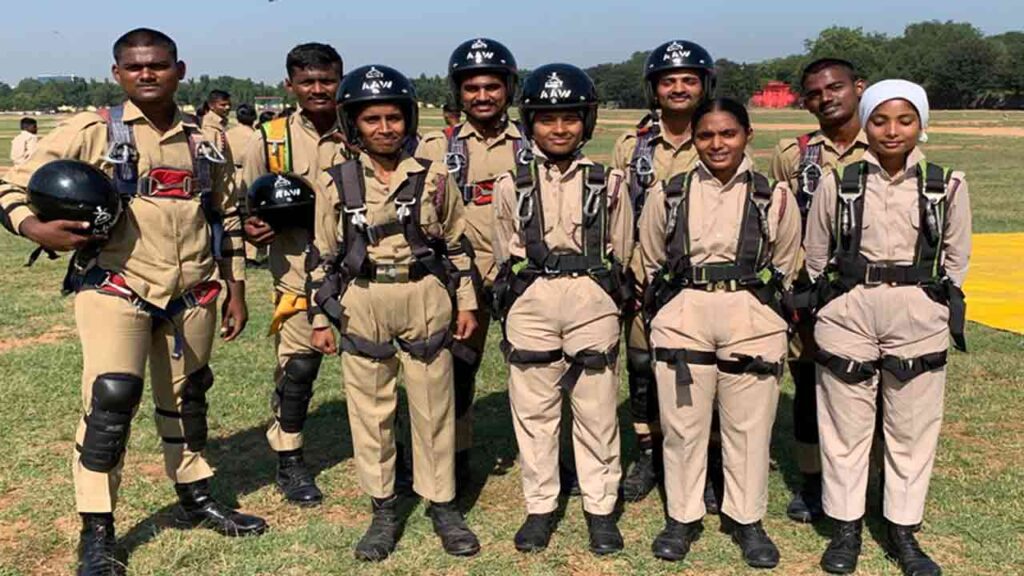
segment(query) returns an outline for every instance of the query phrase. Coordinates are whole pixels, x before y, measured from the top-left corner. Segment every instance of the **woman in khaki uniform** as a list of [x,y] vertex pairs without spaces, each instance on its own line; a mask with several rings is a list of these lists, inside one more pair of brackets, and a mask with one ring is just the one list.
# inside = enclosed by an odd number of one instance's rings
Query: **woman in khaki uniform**
[[621,170],[608,170],[585,157],[580,149],[592,135],[596,122],[597,95],[593,82],[580,68],[566,64],[551,64],[538,68],[525,80],[520,108],[526,133],[533,143],[535,159],[495,181],[497,232],[494,254],[501,267],[495,286],[496,309],[504,328],[503,350],[510,364],[509,391],[528,517],[515,536],[516,549],[526,552],[544,549],[550,541],[559,492],[558,451],[562,393],[566,392],[572,404],[572,439],[592,553],[607,554],[622,550],[623,542],[614,515],[621,472],[616,411],[618,387],[617,366],[623,262],[629,262],[632,248],[632,213]]
[[781,312],[781,298],[794,276],[799,249],[800,220],[791,192],[783,182],[773,187],[765,177],[755,172],[744,152],[752,133],[748,114],[741,104],[725,98],[706,102],[693,114],[693,134],[700,161],[695,169],[654,187],[640,219],[640,246],[649,284],[646,300],[664,436],[665,485],[667,500],[666,526],[651,545],[655,557],[681,561],[702,530],[706,454],[715,399],[720,410],[725,483],[722,511],[734,524],[732,536],[750,567],[775,567],[780,555],[760,523],[766,511],[770,437],[779,394],[779,380],[787,346],[787,323]]
[[826,514],[836,520],[834,535],[820,563],[826,571],[843,574],[855,571],[860,550],[870,450],[876,410],[883,409],[885,483],[883,512],[887,523],[886,548],[906,575],[931,576],[941,574],[941,568],[922,551],[914,535],[921,522],[941,424],[949,336],[963,350],[963,286],[970,250],[971,218],[967,185],[964,175],[927,162],[917,143],[925,140],[929,112],[927,96],[921,86],[902,80],[885,80],[866,89],[859,107],[870,148],[861,161],[851,164],[824,181],[809,217],[805,244],[808,274],[817,281],[819,299],[815,337],[819,349],[818,411],[824,481],[823,505]]

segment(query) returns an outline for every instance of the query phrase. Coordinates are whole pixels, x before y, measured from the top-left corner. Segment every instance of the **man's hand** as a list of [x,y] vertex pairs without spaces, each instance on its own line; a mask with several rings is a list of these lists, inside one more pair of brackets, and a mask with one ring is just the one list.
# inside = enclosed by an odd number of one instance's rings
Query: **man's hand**
[[228,293],[222,306],[221,338],[226,341],[231,341],[241,334],[248,322],[248,312],[245,297],[244,282],[240,281],[227,281]]
[[311,346],[325,355],[333,355],[337,353],[337,346],[335,336],[333,330],[329,327],[323,328],[315,328],[312,333],[311,342]]
[[57,220],[43,222],[36,217],[31,216],[22,222],[19,230],[22,235],[43,247],[55,251],[67,251],[80,249],[90,243],[105,240],[105,236],[89,235],[91,224],[85,221]]
[[455,340],[464,340],[469,338],[478,328],[478,324],[475,311],[458,311],[456,321],[456,330],[454,336]]
[[254,216],[249,216],[244,223],[244,232],[246,237],[252,244],[261,246],[268,245],[273,242],[275,235],[274,230],[265,222]]

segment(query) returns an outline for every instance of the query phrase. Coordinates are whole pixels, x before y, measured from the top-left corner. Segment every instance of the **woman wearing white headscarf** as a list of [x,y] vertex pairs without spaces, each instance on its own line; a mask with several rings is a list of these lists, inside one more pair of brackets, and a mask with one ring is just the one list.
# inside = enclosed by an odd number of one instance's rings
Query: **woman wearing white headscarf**
[[866,89],[859,108],[870,147],[863,160],[840,169],[833,178],[824,179],[808,221],[805,243],[807,270],[819,287],[815,337],[818,344],[819,387],[817,396],[824,482],[823,503],[826,514],[835,520],[835,532],[820,564],[830,573],[847,574],[855,570],[860,549],[870,451],[877,402],[882,402],[885,443],[884,515],[887,523],[886,547],[905,575],[930,576],[941,574],[941,568],[922,551],[914,535],[921,523],[941,425],[949,336],[963,350],[963,284],[970,254],[971,216],[965,175],[927,162],[918,142],[925,142],[929,116],[927,96],[921,86],[902,80],[885,80]]

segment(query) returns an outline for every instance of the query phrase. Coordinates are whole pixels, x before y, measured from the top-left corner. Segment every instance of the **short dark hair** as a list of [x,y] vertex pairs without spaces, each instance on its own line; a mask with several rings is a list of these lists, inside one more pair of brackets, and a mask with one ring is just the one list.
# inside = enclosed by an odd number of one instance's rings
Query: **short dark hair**
[[296,70],[336,68],[340,76],[343,72],[343,65],[342,58],[332,46],[316,42],[297,45],[286,56],[286,68],[289,79]]
[[804,67],[801,76],[801,87],[802,89],[807,79],[812,75],[820,73],[829,68],[839,68],[847,72],[853,81],[859,80],[860,76],[855,67],[851,62],[843,59],[832,57],[819,58],[811,62]]
[[265,110],[259,114],[258,120],[259,124],[263,124],[272,120],[276,117],[276,113],[272,110]]
[[442,107],[442,112],[450,114],[459,114],[460,110],[458,106],[451,102],[445,102]]
[[701,119],[708,114],[714,112],[724,112],[733,116],[748,133],[751,129],[751,123],[748,111],[743,104],[733,99],[725,97],[720,97],[702,102],[695,111],[691,120],[691,129],[694,133]]
[[177,61],[177,47],[175,42],[167,35],[159,31],[148,28],[136,28],[126,33],[117,39],[113,46],[113,55],[115,62],[119,62],[121,54],[124,49],[140,47],[158,47],[165,48],[170,54],[173,60]]
[[27,117],[23,117],[20,121],[20,129],[25,130],[31,127],[37,126],[37,121],[33,118]]
[[226,91],[218,89],[214,89],[209,92],[207,98],[206,102],[210,103],[218,101],[231,100],[231,95]]
[[244,103],[238,106],[235,113],[236,118],[240,124],[250,126],[255,122],[257,118],[255,110],[251,105]]

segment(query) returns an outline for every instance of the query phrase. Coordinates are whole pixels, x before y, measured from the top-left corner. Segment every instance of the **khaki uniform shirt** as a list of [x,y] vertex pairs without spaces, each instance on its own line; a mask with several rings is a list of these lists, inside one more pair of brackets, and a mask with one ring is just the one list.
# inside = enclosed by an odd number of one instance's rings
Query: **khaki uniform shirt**
[[[101,250],[96,262],[100,267],[123,274],[128,285],[138,296],[161,308],[197,284],[215,278],[219,264],[221,280],[244,281],[244,254],[241,235],[241,222],[231,192],[232,165],[215,163],[212,170],[213,203],[223,211],[225,232],[222,261],[215,262],[211,250],[211,234],[198,197],[185,200],[137,196],[131,199]],[[61,158],[79,160],[101,168],[112,176],[113,169],[104,159],[108,148],[107,125],[99,114],[87,112],[78,114],[65,121],[40,141],[38,151],[29,162],[13,169],[5,177],[6,182],[0,189],[0,202],[15,231],[33,214],[27,203],[25,189],[33,172],[42,165]],[[166,132],[160,133],[131,101],[125,103],[123,121],[132,128],[139,156],[138,167],[140,177],[144,177],[151,169],[161,167],[193,171],[193,164],[187,136],[183,126],[200,129],[177,110],[173,126]],[[209,140],[217,135],[204,130],[203,137]]]
[[235,164],[236,169],[242,169],[242,164],[243,156],[248,144],[249,140],[252,139],[256,132],[254,128],[240,124],[237,124],[227,130],[225,134],[228,147],[231,151]]
[[22,130],[11,142],[10,158],[14,167],[27,162],[31,157],[37,147],[39,136],[26,130]]
[[[693,141],[692,136],[688,136],[681,144],[675,145],[661,134],[653,138],[654,145],[652,153],[656,180],[665,181],[678,174],[691,170],[697,164],[698,156]],[[636,129],[623,134],[615,143],[612,158],[612,167],[628,173],[630,166],[638,141]]]
[[[840,151],[832,141],[820,130],[813,132],[808,142],[808,147],[821,145],[821,155],[819,163],[823,173],[818,187],[832,169],[861,160],[868,148],[865,132],[860,131],[856,139],[845,150]],[[801,160],[801,151],[797,138],[788,138],[780,140],[773,153],[770,163],[769,176],[777,181],[786,182],[791,190],[796,194]]]
[[[288,118],[292,173],[302,178],[311,185],[318,197],[326,195],[325,187],[330,178],[320,177],[326,169],[347,159],[348,153],[338,125],[322,137],[313,125],[299,110]],[[275,235],[275,239],[269,248],[269,265],[276,291],[304,296],[306,279],[305,262],[305,252],[311,238],[308,231],[296,228],[290,228]],[[247,198],[245,193],[249,185],[259,177],[268,173],[263,131],[257,130],[247,144],[242,155],[241,199]]]
[[[480,183],[491,183],[502,174],[514,172],[516,164],[515,153],[516,142],[523,137],[515,122],[508,122],[504,130],[493,139],[486,139],[468,122],[462,122],[458,137],[464,141],[468,164],[465,182],[469,184]],[[497,274],[497,268],[494,263],[493,235],[495,226],[493,205],[478,205],[471,202],[465,205],[466,234],[475,251],[474,263],[486,285],[491,285]],[[434,161],[443,165],[448,148],[448,141],[444,132],[438,131],[426,135],[419,145],[416,156]]]
[[[894,265],[910,265],[914,263],[915,251],[920,229],[919,194],[915,166],[926,157],[919,148],[915,148],[908,157],[904,170],[892,177],[881,166],[874,154],[869,151],[862,157],[868,164],[868,172],[864,194],[864,208],[860,252],[869,262]],[[947,219],[943,240],[945,256],[944,265],[947,274],[957,286],[962,286],[967,272],[972,229],[968,184],[962,172],[954,171],[949,185]],[[820,275],[828,263],[837,203],[837,183],[834,176],[829,175],[823,182],[809,215],[805,240],[807,270],[812,280]]]
[[[747,201],[752,164],[749,158],[745,158],[734,175],[728,182],[722,183],[707,170],[702,163],[698,163],[691,181],[688,204],[691,261],[695,266],[735,262],[740,231]],[[772,248],[772,264],[784,273],[786,286],[791,282],[797,270],[800,245],[800,216],[792,193],[784,182],[779,182],[774,189],[768,215],[770,240]],[[643,254],[647,282],[651,281],[666,262],[667,218],[664,189],[660,181],[651,188],[640,221],[640,249]]]
[[[534,146],[534,152],[538,178],[534,183],[540,196],[545,243],[553,253],[583,253],[584,209],[584,168],[593,166],[593,162],[582,154],[575,158],[564,174],[554,163],[548,163],[543,153]],[[633,222],[632,205],[629,200],[623,171],[612,169],[607,176],[608,236],[605,248],[621,262],[629,262],[633,252]],[[499,265],[513,257],[526,258],[525,245],[520,237],[520,224],[516,218],[517,210],[516,186],[513,175],[507,174],[499,177],[495,184],[495,202],[497,225],[495,244],[495,257]]]
[[[421,227],[426,235],[444,240],[451,253],[450,260],[461,271],[468,271],[472,263],[468,255],[460,252],[460,240],[465,231],[462,200],[454,184],[448,177],[445,164],[433,163],[426,169],[412,156],[404,155],[387,183],[381,182],[374,173],[370,156],[361,152],[359,159],[362,164],[365,189],[366,221],[373,227],[398,220],[395,199],[397,191],[410,175],[427,171],[421,202]],[[338,256],[339,244],[344,236],[343,205],[341,192],[329,174],[322,173],[324,194],[318,194],[316,208],[315,244],[323,262],[330,261]],[[416,261],[403,234],[397,234],[381,239],[377,245],[367,245],[368,258],[376,264],[408,266]],[[457,290],[457,311],[471,311],[477,309],[476,297],[469,275],[462,277]],[[325,314],[318,314],[313,319],[314,329],[331,326]],[[318,265],[310,274],[310,279],[315,282],[323,281],[325,271]]]

